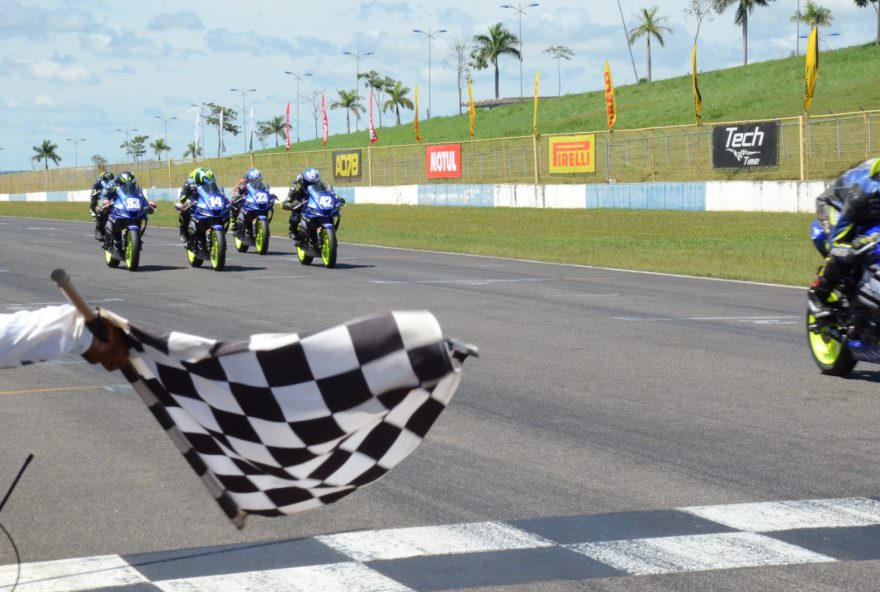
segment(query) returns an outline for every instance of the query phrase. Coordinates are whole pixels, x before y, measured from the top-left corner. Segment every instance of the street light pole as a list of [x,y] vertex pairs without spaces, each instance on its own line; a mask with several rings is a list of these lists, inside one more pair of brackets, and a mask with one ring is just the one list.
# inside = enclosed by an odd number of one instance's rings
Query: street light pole
[[502,4],[501,7],[513,9],[519,15],[519,34],[520,56],[520,98],[523,98],[523,60],[522,21],[522,16],[527,8],[538,7],[539,3],[531,3],[524,6],[518,1],[516,6],[509,4]]
[[195,147],[198,152],[201,152],[201,147],[204,143],[205,139],[204,131],[204,127],[205,117],[202,111],[202,107],[203,107],[207,104],[203,102],[199,104],[191,104],[191,106],[198,109],[199,117],[199,142]]
[[74,144],[75,154],[75,168],[78,168],[78,144],[87,140],[84,138],[76,139],[72,139],[68,138],[66,139]]
[[312,73],[299,73],[288,71],[284,73],[293,76],[297,80],[296,90],[296,143],[298,144],[300,140],[299,134],[300,120],[299,113],[300,115],[300,109],[299,102],[300,94],[299,85],[304,77],[311,77]]
[[[129,143],[129,133],[138,131],[138,128],[117,128],[116,131],[125,133],[125,144],[127,148],[130,148]],[[132,153],[128,152],[129,156],[133,157]]]
[[230,89],[231,91],[236,92],[241,92],[242,96],[242,127],[244,143],[244,153],[247,153],[247,133],[245,115],[245,97],[247,93],[252,92],[256,92],[256,89]]
[[179,119],[175,116],[170,117],[164,116],[159,116],[157,115],[153,117],[159,119],[164,122],[164,134],[163,141],[166,147],[166,149],[168,145],[167,140],[167,122],[170,120],[174,120]]
[[427,119],[430,119],[431,113],[431,42],[434,38],[435,35],[447,32],[447,29],[440,29],[435,31],[418,29],[413,29],[413,32],[425,35],[428,41],[428,80],[429,102],[427,114]]
[[[355,52],[345,51],[342,55],[348,55],[356,58],[356,84],[355,88],[356,94],[356,102],[359,102],[359,76],[360,72],[359,68],[360,58],[374,55],[373,52],[367,52],[362,54],[360,51]],[[356,132],[358,129],[358,124],[360,118],[356,117]]]

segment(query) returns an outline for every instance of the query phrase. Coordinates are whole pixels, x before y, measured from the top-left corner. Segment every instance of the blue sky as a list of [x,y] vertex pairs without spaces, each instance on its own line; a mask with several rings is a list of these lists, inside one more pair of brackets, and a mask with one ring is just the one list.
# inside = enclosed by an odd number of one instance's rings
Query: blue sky
[[[455,68],[450,59],[450,42],[470,39],[498,21],[516,34],[520,24],[515,12],[493,1],[433,0],[429,3],[403,0],[364,2],[340,0],[314,5],[273,0],[155,0],[139,3],[104,0],[0,0],[0,41],[4,46],[0,59],[0,127],[0,170],[31,170],[32,147],[46,138],[58,144],[63,167],[74,165],[75,140],[86,138],[76,146],[76,159],[82,167],[96,153],[113,162],[122,160],[124,134],[116,129],[133,128],[153,139],[165,135],[163,117],[171,118],[167,124],[171,158],[179,158],[194,135],[195,108],[190,104],[210,101],[241,110],[242,95],[231,88],[258,89],[247,95],[247,110],[254,108],[256,121],[283,114],[287,101],[292,103],[291,123],[296,124],[296,80],[284,71],[313,74],[300,83],[300,139],[315,138],[315,123],[308,95],[325,90],[328,104],[337,98],[336,88],[354,88],[357,60],[343,52],[374,53],[360,59],[360,71],[375,70],[412,88],[419,85],[421,119],[425,119],[428,102],[428,42],[412,29],[448,29],[431,43],[431,103],[433,116],[458,114]],[[541,94],[557,94],[556,62],[542,51],[551,46],[566,45],[575,52],[574,59],[562,62],[562,93],[575,93],[601,88],[603,60],[608,59],[617,85],[632,83],[634,78],[616,3],[608,0],[541,0],[522,17],[524,87],[541,71]],[[620,0],[628,23],[641,6],[657,5],[673,30],[664,47],[653,47],[653,78],[660,79],[688,73],[695,21],[683,12],[688,0]],[[788,20],[797,8],[797,0],[777,0],[768,8],[757,8],[750,19],[750,62],[778,58],[795,51],[796,25]],[[703,24],[700,36],[700,69],[713,70],[742,63],[741,29],[733,24],[732,9]],[[826,46],[832,48],[870,42],[876,34],[876,13],[870,8],[858,9],[851,0],[819,0],[835,17]],[[519,96],[520,68],[515,59],[501,58],[501,96]],[[476,101],[494,96],[492,69],[473,73]],[[331,134],[345,132],[345,113],[328,110]],[[644,42],[632,47],[640,77],[646,74]],[[229,154],[243,151],[243,137],[225,137]],[[209,156],[217,136],[208,132]],[[401,117],[410,123],[413,113],[407,110]],[[393,122],[393,114],[385,113],[383,123]]]

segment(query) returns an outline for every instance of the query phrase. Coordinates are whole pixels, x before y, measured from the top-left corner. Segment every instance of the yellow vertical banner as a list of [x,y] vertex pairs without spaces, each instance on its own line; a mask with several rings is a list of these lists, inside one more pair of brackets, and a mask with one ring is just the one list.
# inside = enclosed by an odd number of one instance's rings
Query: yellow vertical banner
[[470,135],[471,139],[474,139],[475,131],[475,108],[473,99],[472,84],[472,79],[468,77],[468,95],[469,113],[470,131]]
[[418,85],[415,86],[414,103],[414,128],[415,136],[417,143],[421,142],[422,138],[419,131],[419,117],[418,94]]
[[534,99],[533,122],[533,132],[536,139],[539,135],[537,123],[538,106],[539,94],[539,80],[540,76],[539,72],[536,72],[534,87]]
[[698,123],[701,119],[702,103],[702,98],[698,87],[697,76],[697,45],[695,41],[692,51],[692,80],[694,99],[695,116]]
[[819,60],[818,37],[818,28],[814,27],[810,32],[807,45],[806,56],[805,88],[804,109],[805,113],[809,111],[813,99],[816,81],[818,76]]
[[608,128],[612,129],[616,121],[617,114],[616,111],[616,102],[612,78],[610,68],[607,60],[606,59],[604,69],[604,84],[606,108]]

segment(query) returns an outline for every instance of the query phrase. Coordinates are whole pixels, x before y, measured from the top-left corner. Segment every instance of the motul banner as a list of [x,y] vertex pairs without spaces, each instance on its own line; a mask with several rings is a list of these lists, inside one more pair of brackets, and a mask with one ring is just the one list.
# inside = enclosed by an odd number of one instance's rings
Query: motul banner
[[587,134],[583,135],[554,137],[549,138],[549,151],[550,155],[549,168],[549,173],[570,173],[595,172],[595,134]]
[[778,166],[778,121],[773,121],[733,125],[719,125],[713,127],[713,168],[749,168],[762,166],[773,167]]
[[426,146],[426,176],[429,178],[459,178],[462,176],[461,171],[461,148],[460,144],[449,144],[445,145]]
[[361,164],[362,160],[362,151],[358,149],[332,151],[334,179],[338,181],[343,180],[358,180],[362,179],[363,175]]

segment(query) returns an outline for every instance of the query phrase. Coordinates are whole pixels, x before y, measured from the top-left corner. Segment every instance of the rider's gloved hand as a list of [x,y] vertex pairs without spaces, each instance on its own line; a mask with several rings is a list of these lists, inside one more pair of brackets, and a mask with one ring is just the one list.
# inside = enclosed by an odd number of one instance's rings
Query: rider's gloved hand
[[855,255],[855,250],[852,246],[844,245],[839,245],[832,248],[829,253],[832,258],[839,261],[847,263],[852,261]]

